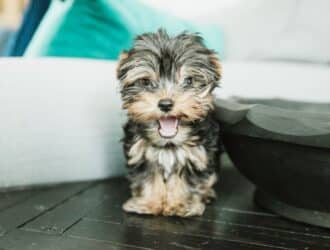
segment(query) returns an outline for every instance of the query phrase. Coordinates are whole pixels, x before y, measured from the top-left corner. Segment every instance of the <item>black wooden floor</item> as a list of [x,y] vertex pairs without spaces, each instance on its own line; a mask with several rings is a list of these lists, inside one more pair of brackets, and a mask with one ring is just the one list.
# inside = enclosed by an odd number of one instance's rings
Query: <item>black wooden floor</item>
[[141,216],[124,213],[121,209],[121,205],[128,196],[127,182],[123,179],[112,179],[108,181],[73,184],[37,190],[5,193],[0,193],[0,250],[86,250],[129,249],[219,249],[223,250],[256,249],[330,249],[330,231],[314,227],[310,227],[283,219],[257,207],[253,203],[253,193],[254,187],[242,177],[232,168],[226,167],[222,171],[218,187],[219,199],[212,205],[208,207],[203,217],[189,219]]

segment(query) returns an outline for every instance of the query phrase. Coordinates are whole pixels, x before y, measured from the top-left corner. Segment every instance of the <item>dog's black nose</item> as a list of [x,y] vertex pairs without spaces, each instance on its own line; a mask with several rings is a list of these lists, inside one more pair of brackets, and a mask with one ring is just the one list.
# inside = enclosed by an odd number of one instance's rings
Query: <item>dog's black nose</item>
[[172,109],[173,105],[173,101],[170,99],[161,99],[158,104],[158,108],[159,107],[161,111],[168,112]]

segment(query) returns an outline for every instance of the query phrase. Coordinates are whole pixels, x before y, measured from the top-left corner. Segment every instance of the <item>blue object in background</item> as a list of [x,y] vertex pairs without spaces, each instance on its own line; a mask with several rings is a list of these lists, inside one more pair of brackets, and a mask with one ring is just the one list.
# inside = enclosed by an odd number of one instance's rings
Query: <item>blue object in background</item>
[[14,32],[13,30],[7,29],[0,29],[0,56],[3,56],[7,54],[8,52],[7,53],[8,44],[9,44]]
[[50,56],[73,57],[108,59],[116,60],[122,51],[132,46],[133,40],[136,35],[146,32],[155,32],[160,28],[164,28],[172,35],[180,33],[184,31],[199,32],[203,37],[207,46],[212,49],[218,52],[223,59],[224,51],[224,35],[220,27],[216,25],[201,25],[184,20],[158,10],[146,5],[142,1],[136,0],[53,0],[51,5],[45,16],[39,26],[24,55],[28,57]]
[[39,25],[46,12],[49,7],[51,0],[31,0],[29,5],[25,13],[21,26],[17,32],[12,38],[9,42],[5,55],[10,56],[22,56],[30,42],[31,39]]

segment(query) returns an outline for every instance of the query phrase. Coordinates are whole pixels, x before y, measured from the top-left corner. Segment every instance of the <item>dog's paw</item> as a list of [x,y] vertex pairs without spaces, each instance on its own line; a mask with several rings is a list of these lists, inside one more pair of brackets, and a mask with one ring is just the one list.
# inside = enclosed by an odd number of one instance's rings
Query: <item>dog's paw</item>
[[123,204],[123,210],[127,212],[141,214],[147,214],[158,215],[162,213],[162,204],[141,198],[140,198],[135,197],[130,199]]
[[197,202],[195,203],[185,204],[181,204],[166,206],[163,210],[163,215],[166,216],[175,216],[184,217],[201,216],[204,212],[205,208],[205,204],[201,202]]
[[203,195],[202,200],[204,203],[208,204],[212,202],[217,199],[217,197],[216,193],[213,189],[209,189],[206,193],[207,194]]

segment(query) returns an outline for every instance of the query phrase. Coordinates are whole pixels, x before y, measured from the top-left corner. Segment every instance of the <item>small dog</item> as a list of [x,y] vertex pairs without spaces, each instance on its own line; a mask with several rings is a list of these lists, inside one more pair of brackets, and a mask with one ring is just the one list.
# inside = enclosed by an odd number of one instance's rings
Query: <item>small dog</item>
[[132,197],[123,206],[124,211],[145,214],[187,217],[204,214],[205,204],[215,198],[215,193],[212,187],[217,180],[216,173],[219,163],[219,126],[214,118],[212,90],[218,86],[221,75],[221,68],[218,58],[214,52],[205,47],[202,39],[198,34],[184,33],[171,37],[162,29],[155,33],[145,33],[136,38],[133,48],[122,53],[117,71],[117,76],[120,82],[123,107],[128,112],[128,122],[124,127],[125,135],[123,141],[131,185]]

